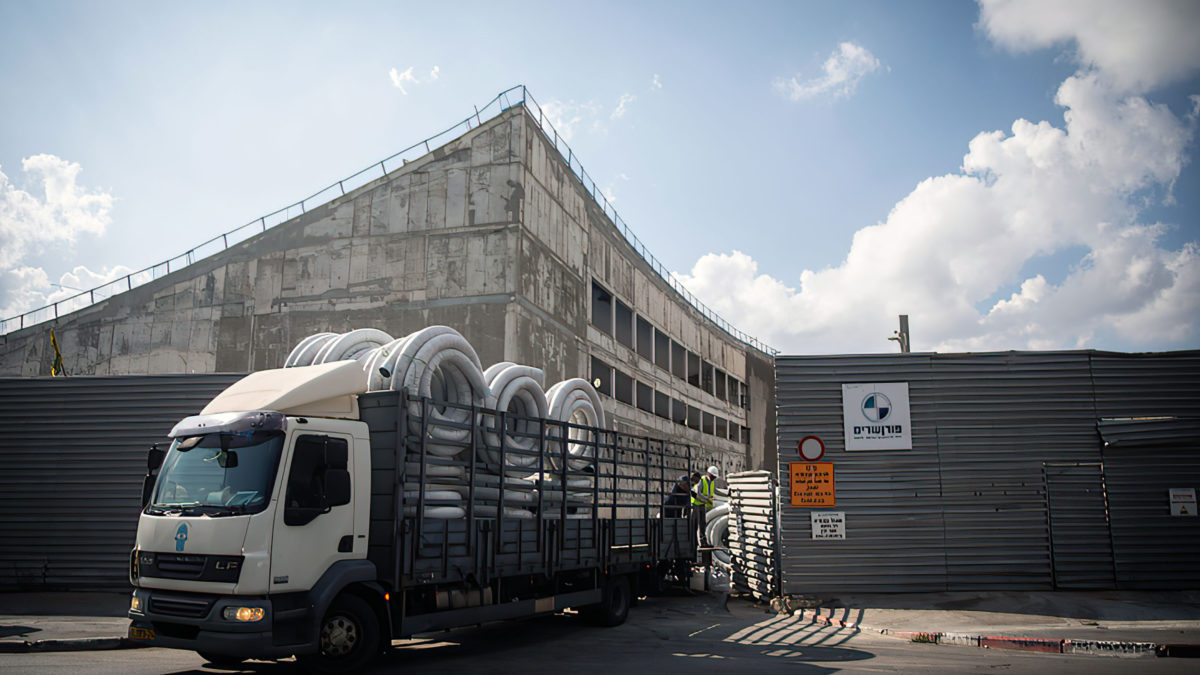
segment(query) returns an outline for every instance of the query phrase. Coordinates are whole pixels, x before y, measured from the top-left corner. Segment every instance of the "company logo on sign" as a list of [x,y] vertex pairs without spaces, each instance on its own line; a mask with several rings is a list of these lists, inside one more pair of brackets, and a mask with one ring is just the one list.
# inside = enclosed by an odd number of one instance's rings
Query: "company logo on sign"
[[842,385],[845,444],[846,451],[865,450],[895,450],[912,448],[911,438],[908,392],[908,383],[859,383]]
[[892,409],[892,404],[889,398],[884,394],[877,392],[872,392],[863,399],[861,406],[864,415],[869,421],[880,422],[885,421],[891,413]]
[[186,523],[181,523],[175,535],[176,547],[176,551],[180,552],[184,551],[184,546],[188,536],[188,528]]

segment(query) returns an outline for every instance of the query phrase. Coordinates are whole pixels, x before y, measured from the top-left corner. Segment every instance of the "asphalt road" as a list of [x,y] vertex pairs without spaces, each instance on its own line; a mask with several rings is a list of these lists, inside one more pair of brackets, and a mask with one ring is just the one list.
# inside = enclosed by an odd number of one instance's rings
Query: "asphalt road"
[[[553,675],[595,673],[623,675],[642,672],[735,673],[787,673],[972,672],[1139,673],[1193,673],[1198,662],[1190,659],[1130,658],[1041,654],[909,643],[888,637],[802,623],[790,617],[776,617],[746,603],[731,601],[727,610],[712,596],[647,599],[631,610],[629,621],[616,628],[596,628],[568,614],[462,629],[395,643],[395,650],[378,661],[370,672],[445,673],[515,672]],[[250,663],[240,672],[208,666],[195,653],[157,649],[0,655],[0,671],[36,673],[108,673],[127,675],[170,673],[211,673],[252,672],[283,675],[299,672],[293,663]]]

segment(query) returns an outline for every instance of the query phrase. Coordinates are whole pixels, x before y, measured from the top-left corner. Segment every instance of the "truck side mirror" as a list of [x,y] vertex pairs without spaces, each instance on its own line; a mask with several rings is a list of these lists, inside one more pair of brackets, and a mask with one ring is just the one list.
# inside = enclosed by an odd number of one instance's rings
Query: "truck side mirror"
[[157,476],[149,474],[147,474],[144,478],[142,490],[142,498],[141,502],[143,509],[148,505],[156,480]]
[[165,457],[165,452],[159,448],[157,443],[150,448],[147,457],[147,469],[148,473],[152,473],[158,470],[161,466]]
[[324,476],[325,488],[325,504],[329,507],[348,504],[351,500],[351,485],[349,472],[344,469],[327,469]]

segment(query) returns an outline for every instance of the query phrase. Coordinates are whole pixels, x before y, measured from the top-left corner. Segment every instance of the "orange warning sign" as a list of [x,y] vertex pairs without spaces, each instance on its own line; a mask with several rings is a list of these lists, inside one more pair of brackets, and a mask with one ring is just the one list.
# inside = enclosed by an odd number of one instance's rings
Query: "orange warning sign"
[[790,462],[789,467],[790,473],[791,507],[828,507],[835,506],[835,492],[834,471],[833,462]]

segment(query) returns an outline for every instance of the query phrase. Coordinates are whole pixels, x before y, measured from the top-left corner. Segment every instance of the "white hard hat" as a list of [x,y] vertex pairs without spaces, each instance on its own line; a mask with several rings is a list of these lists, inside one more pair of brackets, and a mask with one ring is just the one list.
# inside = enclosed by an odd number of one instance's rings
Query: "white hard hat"
[[719,477],[719,472],[718,468],[714,465],[707,468],[707,473],[715,477]]

